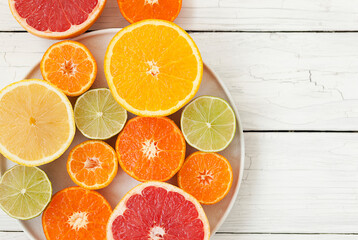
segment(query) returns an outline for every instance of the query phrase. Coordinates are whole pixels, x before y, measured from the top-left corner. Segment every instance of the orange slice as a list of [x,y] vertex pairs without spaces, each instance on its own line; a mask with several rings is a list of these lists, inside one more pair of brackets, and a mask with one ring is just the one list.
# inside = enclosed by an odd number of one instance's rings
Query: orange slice
[[106,225],[112,212],[111,207],[104,197],[95,191],[87,190],[80,187],[70,187],[60,191],[53,196],[52,200],[43,213],[42,220],[43,229],[47,240],[68,239],[74,240],[93,239],[106,239]]
[[201,82],[203,71],[203,63],[198,49],[191,37],[182,29],[174,23],[162,20],[144,20],[124,28],[113,38],[108,47],[105,57],[104,69],[108,84],[115,99],[127,110],[137,115],[144,116],[167,116],[177,111],[188,102],[196,93],[199,88]]
[[182,4],[182,0],[117,0],[121,12],[125,19],[131,23],[132,23],[147,19],[159,19],[171,21],[174,21],[178,15],[181,9]]
[[19,24],[29,32],[40,37],[55,39],[62,39],[74,37],[84,32],[95,22],[102,12],[105,6],[106,0],[63,0],[59,1],[55,0],[8,0],[11,12]]
[[130,120],[119,135],[116,144],[116,148],[119,158],[119,162],[123,170],[138,181],[151,181],[149,180],[165,181],[173,177],[182,166],[185,156],[185,149],[186,147],[184,137],[179,129],[172,120],[165,117],[160,118],[156,117],[137,117]]
[[233,177],[232,169],[230,164],[226,158],[216,153],[211,153],[195,152],[188,157],[178,174],[178,184],[182,189],[195,197],[200,202],[204,204],[215,204],[224,198],[228,193],[232,185]]
[[86,141],[74,147],[71,151],[68,158],[67,165],[67,170],[72,180],[78,185],[85,188],[90,189],[98,189],[103,188],[109,185],[113,180],[117,173],[118,167],[118,162],[117,158],[116,153],[112,147],[103,141],[91,140],[90,141]]
[[198,201],[192,196],[180,189],[170,184],[161,182],[147,182],[137,186],[128,192],[122,199],[113,212],[108,222],[107,229],[107,240],[209,240],[210,236],[210,226],[204,211]]
[[68,41],[59,42],[53,45],[45,52],[40,65],[42,75],[45,80],[55,85],[63,91],[67,96],[79,96],[90,88],[96,78],[97,72],[97,65],[93,56],[87,47],[79,42],[67,40]]

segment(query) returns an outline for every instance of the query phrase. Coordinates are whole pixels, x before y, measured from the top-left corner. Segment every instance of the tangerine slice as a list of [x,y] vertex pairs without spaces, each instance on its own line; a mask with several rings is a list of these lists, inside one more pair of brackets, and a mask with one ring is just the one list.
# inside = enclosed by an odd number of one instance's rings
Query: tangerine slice
[[228,160],[224,157],[216,153],[211,153],[195,152],[188,157],[182,167],[178,174],[178,184],[182,189],[195,197],[201,204],[215,204],[224,198],[228,193],[231,187],[233,179],[233,175],[231,166]]
[[174,176],[181,167],[185,158],[185,152],[186,146],[184,138],[180,130],[173,121],[165,117],[137,117],[130,120],[119,135],[116,144],[116,148],[119,158],[119,162],[123,170],[138,181],[151,181],[149,180],[165,181]]
[[151,19],[138,22],[124,28],[116,34],[109,44],[105,57],[104,66],[105,75],[110,89],[115,99],[127,110],[139,116],[167,116],[177,111],[192,99],[198,90],[202,79],[203,69],[203,63],[198,49],[191,37],[181,28],[174,23],[162,20]]
[[112,147],[106,143],[102,141],[94,140],[90,140],[82,143],[74,147],[71,151],[68,158],[67,165],[67,170],[72,180],[78,185],[85,188],[90,189],[98,189],[103,188],[109,185],[113,180],[117,173],[118,167],[118,163],[116,153]]
[[111,207],[104,197],[95,191],[87,190],[80,187],[70,187],[60,191],[53,196],[52,200],[43,213],[42,219],[43,229],[47,240],[68,239],[74,240],[93,239],[106,239],[106,225],[112,212]]
[[126,240],[133,239],[144,240],[148,239],[157,240],[161,239],[170,240],[209,240],[210,236],[210,229],[208,220],[202,207],[196,199],[182,190],[170,184],[161,182],[146,182],[135,187],[124,196],[113,212],[108,222],[107,229],[107,240]]
[[181,9],[182,4],[182,0],[117,0],[121,12],[124,17],[128,22],[132,23],[147,19],[159,19],[171,21],[174,21],[178,15]]
[[40,66],[41,72],[44,79],[45,80],[55,85],[63,91],[67,96],[79,96],[90,88],[96,78],[97,72],[97,65],[93,56],[87,47],[81,43],[74,41],[67,40],[53,44],[45,53],[42,59]]
[[54,0],[8,0],[12,14],[22,27],[31,33],[40,37],[55,39],[62,39],[74,37],[84,32],[95,22],[102,12],[105,6],[106,0],[60,0],[62,1]]

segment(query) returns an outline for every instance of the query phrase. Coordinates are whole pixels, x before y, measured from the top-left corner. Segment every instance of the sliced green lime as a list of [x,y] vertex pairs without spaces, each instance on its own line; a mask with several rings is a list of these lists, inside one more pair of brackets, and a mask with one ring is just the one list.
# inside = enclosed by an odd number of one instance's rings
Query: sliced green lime
[[103,88],[95,89],[88,91],[79,97],[76,102],[74,110],[75,117],[75,121],[78,128],[85,137],[92,139],[99,139],[104,140],[110,138],[119,133],[122,129],[127,119],[127,114],[126,110],[117,103],[113,97],[109,89]]
[[208,152],[217,152],[225,149],[230,143],[234,137],[236,129],[236,120],[234,111],[226,101],[220,98],[211,96],[202,96],[197,98],[187,105],[184,109],[181,116],[181,128],[184,136],[189,145],[201,151]]
[[36,167],[28,167],[19,165],[18,164],[5,172],[0,181],[0,207],[11,217],[22,220],[28,220],[40,215],[51,200],[52,192],[52,188],[51,183],[44,171]]

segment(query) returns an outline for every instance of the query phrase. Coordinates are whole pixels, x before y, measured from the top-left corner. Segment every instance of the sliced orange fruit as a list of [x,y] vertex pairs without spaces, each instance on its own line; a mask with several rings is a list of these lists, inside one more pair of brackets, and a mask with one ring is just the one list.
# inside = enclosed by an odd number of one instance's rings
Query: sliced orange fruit
[[56,193],[43,213],[42,220],[43,229],[47,240],[68,239],[74,240],[93,239],[106,239],[106,225],[112,212],[111,207],[104,197],[95,191],[87,190],[80,187],[71,187],[62,190]]
[[118,166],[118,162],[117,158],[116,153],[112,147],[106,143],[102,141],[94,140],[90,140],[82,143],[74,147],[71,151],[68,157],[67,166],[67,170],[72,180],[78,185],[85,188],[90,189],[98,189],[103,188],[109,185],[117,174]]
[[119,135],[116,144],[116,150],[118,154],[120,164],[123,170],[138,181],[151,181],[149,180],[165,181],[174,176],[181,167],[185,158],[185,151],[186,147],[184,138],[180,130],[173,121],[165,117],[137,117],[130,120]]
[[182,29],[174,23],[162,20],[151,19],[138,22],[124,28],[113,38],[108,47],[105,57],[104,69],[107,81],[114,98],[127,110],[139,116],[166,116],[171,114],[178,110],[188,102],[196,93],[199,88],[201,82],[203,71],[203,63],[198,49],[191,37]]
[[216,153],[195,152],[188,157],[182,167],[178,174],[178,184],[183,190],[194,196],[197,200],[203,204],[215,204],[224,198],[228,193],[231,187],[233,179],[233,175],[231,166],[228,160],[224,157]]
[[182,0],[117,0],[121,12],[124,17],[128,22],[132,23],[147,19],[159,19],[171,21],[174,21],[178,15],[181,9],[182,4]]
[[210,236],[210,229],[208,220],[202,207],[196,199],[182,190],[170,184],[161,182],[146,182],[135,187],[124,196],[113,212],[108,222],[107,229],[107,240],[164,240],[209,240]]
[[42,59],[40,66],[41,72],[44,79],[45,80],[55,85],[63,91],[67,96],[79,96],[90,88],[96,78],[97,72],[97,65],[93,56],[87,47],[81,43],[74,41],[68,40],[53,44],[45,53]]
[[50,162],[61,156],[67,149],[70,145],[74,137],[76,128],[72,106],[65,94],[56,87],[42,80],[34,79],[24,80],[9,85],[0,91],[0,152],[10,160],[22,165],[31,166],[39,166]]
[[40,37],[55,39],[62,39],[74,37],[84,32],[95,22],[102,12],[105,6],[106,0],[79,0],[75,1],[71,0],[63,0],[59,1],[51,0],[8,0],[11,12],[20,25],[29,32]]

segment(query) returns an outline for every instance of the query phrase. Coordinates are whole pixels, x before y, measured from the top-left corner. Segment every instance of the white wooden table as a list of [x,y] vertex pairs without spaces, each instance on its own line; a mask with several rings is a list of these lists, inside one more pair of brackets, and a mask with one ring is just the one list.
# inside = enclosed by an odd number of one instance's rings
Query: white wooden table
[[[358,0],[183,0],[183,8],[176,22],[190,32],[200,49],[204,59],[224,80],[235,99],[244,126],[246,145],[246,163],[243,183],[236,204],[227,220],[213,239],[218,240],[358,240]],[[0,0],[0,88],[10,83],[21,79],[30,68],[41,59],[44,52],[53,42],[35,37],[25,32],[11,16],[6,0]],[[124,26],[128,24],[120,14],[115,0],[108,0],[105,11],[90,30]],[[0,211],[0,239],[27,239],[17,222]]]

